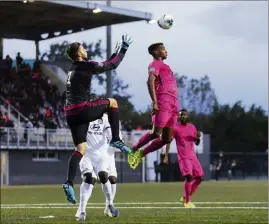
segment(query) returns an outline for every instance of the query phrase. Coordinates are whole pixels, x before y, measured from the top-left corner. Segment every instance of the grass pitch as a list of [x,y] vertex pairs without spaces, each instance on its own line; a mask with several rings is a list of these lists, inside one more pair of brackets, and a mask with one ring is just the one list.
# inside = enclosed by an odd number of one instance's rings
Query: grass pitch
[[[95,185],[92,196],[87,207],[87,216],[86,223],[119,224],[137,224],[142,223],[149,224],[182,223],[187,224],[214,223],[219,224],[248,223],[268,223],[268,185],[267,181],[233,181],[229,182],[222,181],[218,182],[203,182],[199,189],[192,198],[192,200],[198,208],[192,209],[186,209],[179,203],[179,199],[183,194],[183,183],[156,183],[134,184],[118,184],[115,204],[120,212],[120,217],[116,218],[108,218],[103,215],[104,205],[105,199],[100,185]],[[77,209],[77,205],[68,204],[65,199],[61,186],[52,185],[50,186],[10,186],[1,188],[1,224],[11,223],[22,224],[65,224],[78,223],[74,216]],[[79,185],[76,185],[76,193],[78,199],[79,197]]]

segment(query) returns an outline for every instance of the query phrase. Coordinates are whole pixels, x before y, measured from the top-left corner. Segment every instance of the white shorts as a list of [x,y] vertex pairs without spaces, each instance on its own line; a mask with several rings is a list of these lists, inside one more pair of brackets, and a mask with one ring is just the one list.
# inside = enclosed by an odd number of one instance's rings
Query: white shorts
[[97,179],[97,174],[101,171],[103,171],[108,172],[108,176],[113,176],[117,177],[117,172],[115,163],[115,159],[114,155],[110,155],[106,154],[106,155],[87,154],[82,158],[79,165],[80,165],[82,179],[84,174],[89,172],[92,173],[92,177],[93,177]]

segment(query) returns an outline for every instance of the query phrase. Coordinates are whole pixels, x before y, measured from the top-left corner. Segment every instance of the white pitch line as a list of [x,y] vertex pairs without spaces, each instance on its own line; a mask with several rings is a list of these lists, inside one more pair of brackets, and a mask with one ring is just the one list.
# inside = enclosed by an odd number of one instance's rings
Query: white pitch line
[[[259,210],[268,210],[268,207],[197,207],[193,209],[240,209]],[[60,206],[48,207],[40,207],[36,206],[30,207],[16,207],[12,206],[10,207],[1,207],[4,209],[12,209],[16,208],[31,209],[52,209],[50,208],[57,209],[70,209],[74,208],[73,206],[65,207]],[[119,209],[166,209],[170,210],[181,209],[187,209],[189,208],[181,207],[145,207],[141,206],[143,207],[116,207]],[[104,207],[99,207],[87,206],[88,209],[104,209]]]
[[[181,202],[121,202],[117,203],[114,204],[118,205],[174,205],[181,204]],[[268,202],[195,202],[195,204],[206,205],[206,204],[219,205],[217,204],[222,205],[223,204],[230,205],[236,204],[238,205],[240,204],[245,205],[250,204],[248,205],[255,204],[268,204]],[[16,206],[70,206],[70,204],[66,203],[45,203],[41,204],[2,204],[1,207],[2,207],[9,206],[7,207]],[[88,203],[88,205],[103,205],[106,203],[100,203],[96,202],[98,203]]]
[[55,218],[55,216],[41,216],[38,218],[42,219]]

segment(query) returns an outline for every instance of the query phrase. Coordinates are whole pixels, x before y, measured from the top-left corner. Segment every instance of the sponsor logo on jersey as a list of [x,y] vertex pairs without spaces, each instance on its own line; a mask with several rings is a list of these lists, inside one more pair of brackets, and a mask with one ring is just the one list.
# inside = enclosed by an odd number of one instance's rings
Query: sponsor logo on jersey
[[101,130],[101,128],[99,124],[91,124],[90,127],[93,131],[97,132]]
[[148,73],[154,73],[155,72],[155,68],[154,67],[150,67],[148,71],[150,72]]

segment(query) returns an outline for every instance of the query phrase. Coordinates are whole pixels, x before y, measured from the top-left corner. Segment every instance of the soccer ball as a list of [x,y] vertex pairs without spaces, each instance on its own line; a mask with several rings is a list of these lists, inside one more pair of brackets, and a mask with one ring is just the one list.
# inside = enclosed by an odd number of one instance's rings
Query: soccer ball
[[163,29],[170,29],[173,25],[173,16],[170,14],[165,14],[165,15],[159,18],[157,22],[158,22],[159,27],[161,27]]

